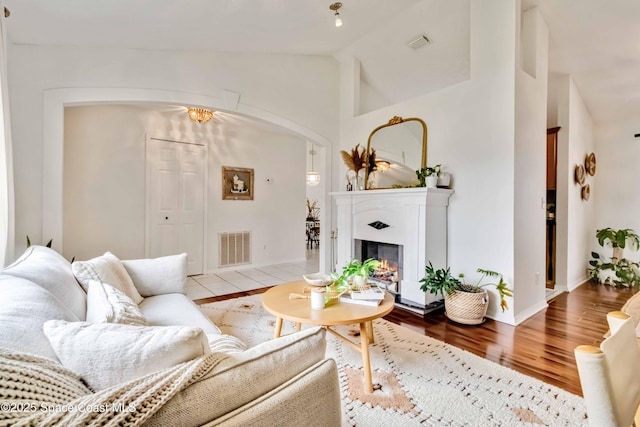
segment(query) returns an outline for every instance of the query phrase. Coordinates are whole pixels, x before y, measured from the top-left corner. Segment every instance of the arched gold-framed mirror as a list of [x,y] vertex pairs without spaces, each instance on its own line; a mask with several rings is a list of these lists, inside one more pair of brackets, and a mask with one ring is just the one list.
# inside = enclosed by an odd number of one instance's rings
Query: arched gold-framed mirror
[[428,131],[426,123],[422,119],[413,117],[404,119],[395,115],[389,122],[377,127],[370,133],[367,144],[367,159],[371,153],[375,152],[376,171],[370,174],[371,167],[365,167],[365,188],[369,189],[411,186],[418,181],[415,171],[427,166],[427,149]]

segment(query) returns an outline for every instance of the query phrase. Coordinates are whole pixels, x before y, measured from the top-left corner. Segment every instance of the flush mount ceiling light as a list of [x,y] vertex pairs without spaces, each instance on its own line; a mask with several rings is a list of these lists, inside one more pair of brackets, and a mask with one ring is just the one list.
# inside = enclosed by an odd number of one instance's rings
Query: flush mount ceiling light
[[314,172],[314,168],[313,164],[314,156],[317,152],[313,149],[309,152],[311,156],[311,171],[306,173],[306,184],[309,186],[315,186],[319,185],[320,181],[320,175],[318,172]]
[[338,10],[342,7],[342,3],[338,2],[331,4],[329,7],[330,10],[335,11],[335,26],[338,27],[342,26],[343,23]]
[[213,111],[201,108],[190,107],[188,110],[188,115],[191,120],[202,124],[207,122],[212,119],[213,115]]

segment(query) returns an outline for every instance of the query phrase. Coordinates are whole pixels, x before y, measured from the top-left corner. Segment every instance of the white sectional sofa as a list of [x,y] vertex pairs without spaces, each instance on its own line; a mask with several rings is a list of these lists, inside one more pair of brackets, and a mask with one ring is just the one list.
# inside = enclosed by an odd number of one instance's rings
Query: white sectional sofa
[[[178,426],[220,425],[285,426],[331,426],[340,424],[341,412],[337,369],[333,360],[325,358],[325,330],[313,328],[244,350],[236,345],[237,340],[226,340],[232,346],[212,345],[213,355],[208,347],[195,359],[217,357],[203,376],[178,392],[142,420],[145,425]],[[23,371],[31,372],[29,355],[37,356],[56,365],[62,365],[71,371],[99,375],[92,366],[88,371],[78,364],[92,351],[91,344],[82,349],[82,357],[75,361],[76,365],[69,365],[58,357],[60,353],[48,329],[58,326],[92,329],[95,325],[87,323],[87,294],[74,275],[71,264],[54,250],[40,246],[32,246],[13,264],[0,272],[0,356],[18,354]],[[137,305],[149,326],[125,326],[140,332],[149,328],[182,326],[204,331],[205,342],[218,343],[224,341],[220,331],[184,293],[186,257],[175,256],[165,259],[121,261],[141,297]],[[33,394],[24,393],[24,384],[17,386],[12,376],[20,374],[0,366],[0,403],[9,402],[14,408],[35,407]],[[114,389],[127,390],[128,379],[105,390],[86,387],[89,382],[79,373],[83,381],[77,388],[96,395]],[[111,343],[103,340],[110,335],[97,335],[94,344],[96,348],[106,348],[111,353]],[[113,352],[129,351],[133,348],[117,348],[123,344],[113,343]],[[123,367],[137,357],[130,354],[121,362]],[[9,416],[0,409],[0,423]],[[74,340],[79,334],[67,338]]]

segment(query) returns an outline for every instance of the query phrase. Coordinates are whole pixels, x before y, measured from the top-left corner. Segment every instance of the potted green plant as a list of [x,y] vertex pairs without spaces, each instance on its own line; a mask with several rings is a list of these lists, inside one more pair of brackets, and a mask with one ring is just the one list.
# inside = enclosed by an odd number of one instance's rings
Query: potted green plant
[[640,248],[640,237],[631,229],[626,229],[614,230],[609,227],[596,231],[596,238],[602,248],[607,242],[613,249],[612,261],[615,265],[619,261],[623,259],[624,251],[628,239],[631,243],[631,247],[635,246],[636,249]]
[[356,259],[351,260],[348,264],[343,267],[341,274],[334,272],[331,276],[331,282],[327,287],[327,291],[338,292],[346,290],[351,286],[350,283],[356,286],[361,286],[365,285],[368,277],[373,272],[380,266],[380,261],[370,258],[363,261]]
[[380,265],[380,261],[372,258],[368,258],[364,262],[356,259],[353,260],[343,268],[343,275],[349,279],[355,286],[364,286],[370,274],[374,272]]
[[420,169],[415,172],[419,181],[418,187],[436,188],[437,186],[438,177],[441,171],[441,164],[431,167],[425,167]]
[[[449,268],[443,269],[435,269],[430,262],[425,269],[425,276],[420,280],[422,291],[443,295],[445,304],[445,315],[450,319],[458,323],[474,325],[484,322],[488,306],[489,296],[485,287],[490,285],[495,287],[500,297],[500,306],[503,311],[509,307],[505,298],[513,296],[513,292],[504,280],[502,275],[494,271],[478,268],[477,272],[482,275],[476,284],[468,284],[464,282],[464,275],[458,275],[459,279],[452,275]],[[487,278],[497,278],[495,282],[482,283]]]
[[601,247],[610,246],[614,249],[610,260],[596,252],[591,252],[592,258],[589,262],[588,274],[591,279],[597,283],[606,284],[614,286],[623,286],[627,287],[640,285],[640,263],[631,261],[623,257],[628,240],[632,249],[635,245],[636,250],[640,248],[640,238],[633,230],[629,229],[614,230],[610,228],[606,228],[596,231],[596,238]]

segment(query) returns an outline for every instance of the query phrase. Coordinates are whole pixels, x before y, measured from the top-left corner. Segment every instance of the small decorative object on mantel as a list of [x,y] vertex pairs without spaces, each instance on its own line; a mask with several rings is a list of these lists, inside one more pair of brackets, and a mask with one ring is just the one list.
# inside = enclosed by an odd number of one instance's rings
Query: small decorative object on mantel
[[425,167],[420,169],[416,171],[416,175],[419,181],[418,187],[436,188],[441,169],[441,164],[431,167]]
[[587,173],[591,176],[594,176],[596,172],[596,158],[594,153],[592,152],[585,157],[585,169]]
[[[367,156],[366,150],[358,144],[349,152],[342,149],[341,154],[343,160],[348,169],[347,180],[347,191],[350,187],[355,190],[364,190],[364,174],[367,169],[369,174],[371,174],[377,170],[377,165],[375,160],[376,156],[375,150],[371,150],[371,154]],[[351,170],[354,174],[354,183],[349,177]]]
[[254,168],[243,168],[222,166],[222,200],[254,200],[254,195],[253,189],[254,185]]

